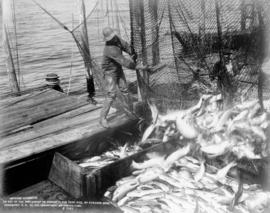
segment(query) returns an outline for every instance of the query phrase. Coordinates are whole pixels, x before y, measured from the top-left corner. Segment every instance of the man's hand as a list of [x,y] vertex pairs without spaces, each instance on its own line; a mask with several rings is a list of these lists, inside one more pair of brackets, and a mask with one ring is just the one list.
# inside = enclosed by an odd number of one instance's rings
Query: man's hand
[[137,58],[137,54],[135,52],[131,57],[134,62],[136,63]]
[[139,64],[135,66],[137,67],[134,69],[138,70],[142,70],[145,71],[149,70],[149,67],[146,65]]

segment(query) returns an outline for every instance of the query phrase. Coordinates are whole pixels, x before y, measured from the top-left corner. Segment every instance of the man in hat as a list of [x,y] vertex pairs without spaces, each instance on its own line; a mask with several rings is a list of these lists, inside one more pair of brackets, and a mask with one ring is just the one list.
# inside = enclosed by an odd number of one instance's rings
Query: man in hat
[[[133,48],[125,41],[117,35],[116,31],[109,27],[103,28],[103,34],[105,42],[105,47],[103,53],[102,68],[104,76],[104,79],[106,83],[107,97],[100,114],[100,123],[103,127],[108,128],[109,126],[106,117],[114,100],[116,99],[117,89],[119,88],[129,104],[130,111],[131,109],[131,101],[129,97],[127,85],[125,75],[123,71],[122,66],[130,69],[147,69],[143,66],[136,66],[136,61],[135,63],[137,57],[135,52]],[[132,58],[128,58],[123,56],[122,51],[128,53]]]
[[56,90],[60,92],[64,92],[60,85],[59,75],[58,77],[58,75],[54,73],[49,73],[51,74],[47,74],[46,77],[46,83],[48,88]]
[[221,93],[225,107],[229,107],[232,103],[233,99],[233,96],[236,91],[235,83],[233,78],[237,73],[232,64],[232,60],[231,57],[232,53],[229,51],[225,51],[224,54],[224,60],[222,61],[220,60],[217,62],[215,64],[212,71],[209,74],[210,80],[212,81],[217,78],[217,86]]

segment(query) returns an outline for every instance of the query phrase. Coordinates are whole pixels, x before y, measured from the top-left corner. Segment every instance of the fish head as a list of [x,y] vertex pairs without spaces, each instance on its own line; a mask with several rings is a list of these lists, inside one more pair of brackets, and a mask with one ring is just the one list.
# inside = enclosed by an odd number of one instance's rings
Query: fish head
[[159,112],[155,104],[151,103],[150,102],[149,100],[148,103],[151,113],[152,119],[153,124],[154,122],[155,124],[157,120],[159,115]]

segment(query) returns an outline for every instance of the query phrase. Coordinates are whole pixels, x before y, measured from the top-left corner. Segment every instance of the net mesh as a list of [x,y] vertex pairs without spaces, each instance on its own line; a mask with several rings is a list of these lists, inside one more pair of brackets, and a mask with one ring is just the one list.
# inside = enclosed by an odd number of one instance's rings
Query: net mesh
[[[89,42],[93,67],[93,72],[96,82],[101,89],[105,89],[100,66],[104,44],[102,33],[102,28],[106,26],[116,28],[123,39],[131,42],[138,55],[137,62],[154,66],[161,63],[166,64],[164,68],[150,74],[148,81],[146,74],[140,73],[142,77],[139,83],[144,84],[143,88],[148,100],[154,101],[161,111],[177,108],[185,108],[194,103],[201,93],[218,92],[215,82],[210,81],[209,74],[213,69],[214,64],[223,58],[226,53],[231,55],[232,61],[231,65],[233,72],[233,84],[236,88],[235,98],[243,97],[248,98],[258,98],[259,73],[266,49],[265,26],[269,21],[267,14],[269,7],[269,2],[265,0],[230,0],[226,1],[204,0],[130,0],[128,5],[125,1],[100,0],[87,18]],[[263,97],[268,100],[267,89],[263,84]],[[79,41],[79,27],[73,31]],[[99,28],[91,28],[96,24]]]

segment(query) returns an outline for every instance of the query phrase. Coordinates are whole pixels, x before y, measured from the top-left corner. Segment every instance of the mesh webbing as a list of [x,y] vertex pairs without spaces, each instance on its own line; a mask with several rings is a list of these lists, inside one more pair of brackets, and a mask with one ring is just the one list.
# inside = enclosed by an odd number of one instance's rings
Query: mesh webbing
[[[240,94],[248,97],[258,98],[257,92],[258,88],[258,74],[264,57],[265,43],[265,24],[270,22],[267,13],[269,6],[269,2],[265,0],[257,1],[253,0],[229,0],[225,1],[205,0],[130,0],[128,5],[123,1],[102,0],[98,2],[95,8],[87,19],[88,33],[92,58],[94,62],[93,73],[100,88],[104,88],[100,65],[104,42],[102,38],[102,28],[108,26],[118,29],[121,37],[132,43],[138,55],[138,61],[144,64],[153,65],[160,63],[165,63],[166,67],[150,75],[149,82],[145,82],[148,98],[160,104],[163,109],[180,108],[188,107],[202,93],[216,90],[215,83],[210,83],[209,74],[216,62],[223,59],[225,53],[229,51],[232,57],[232,64],[237,73],[233,78],[234,84],[237,89],[236,97]],[[263,96],[267,98],[268,91],[264,88]],[[199,79],[195,77],[198,70],[200,70]],[[142,81],[145,81],[145,76],[141,73],[143,77]],[[92,28],[96,24],[99,28]],[[73,33],[77,34],[77,28]]]

